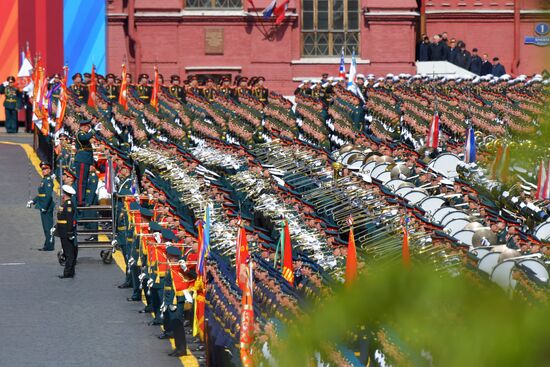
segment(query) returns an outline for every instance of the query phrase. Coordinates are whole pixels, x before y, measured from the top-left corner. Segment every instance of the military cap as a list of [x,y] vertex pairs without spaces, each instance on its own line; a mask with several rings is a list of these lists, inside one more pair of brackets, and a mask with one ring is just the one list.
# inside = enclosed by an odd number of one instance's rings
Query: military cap
[[163,229],[161,230],[162,238],[163,236],[166,241],[172,241],[176,240],[176,236],[175,235],[171,230],[167,229]]
[[190,75],[188,79],[191,81],[194,80],[198,80],[198,79],[196,75],[191,75],[191,77]]
[[67,185],[63,185],[62,188],[63,192],[64,192],[71,195],[75,195],[76,193],[76,192],[72,186]]
[[327,73],[322,73],[322,77],[324,78],[328,78],[329,74]]
[[84,77],[90,78],[91,76],[91,74],[89,73],[84,73],[84,75],[83,73]]
[[40,167],[41,168],[46,167],[51,168],[51,164],[47,163],[49,162],[42,161],[42,163],[41,161],[39,165]]
[[207,80],[205,81],[209,82],[213,82],[213,79],[211,78],[207,78]]
[[193,237],[197,237],[197,233],[193,225],[184,220],[180,219],[180,225],[185,229],[187,233],[191,234]]
[[148,74],[144,73],[140,74],[139,78],[140,80],[146,78],[144,79],[149,79],[149,78]]
[[115,79],[115,75],[112,73],[108,73],[106,76],[107,80],[108,79],[110,78]]
[[256,82],[261,81],[265,81],[265,78],[263,76],[259,76],[256,80]]
[[65,175],[70,176],[74,178],[76,178],[76,176],[70,169],[66,168],[63,173]]
[[15,82],[15,80],[16,80],[14,76],[8,76],[7,81],[10,82]]
[[170,79],[172,80],[170,81],[179,81],[180,79],[179,75],[173,74],[175,75],[171,75]]
[[222,77],[221,81],[223,82],[227,81],[230,81],[230,78],[226,76]]
[[174,256],[181,257],[182,254],[180,249],[178,247],[174,246],[167,246],[166,249],[166,254],[170,256]]
[[80,126],[85,126],[90,124],[91,122],[91,120],[85,119],[81,119],[79,122]]
[[82,80],[82,74],[80,73],[76,73],[72,76],[72,80],[74,80],[78,77],[80,77]]
[[247,77],[243,77],[239,79],[239,83],[242,82],[247,82],[248,80],[248,78]]
[[150,222],[149,223],[149,229],[153,232],[162,232],[163,228],[156,222],[152,221]]

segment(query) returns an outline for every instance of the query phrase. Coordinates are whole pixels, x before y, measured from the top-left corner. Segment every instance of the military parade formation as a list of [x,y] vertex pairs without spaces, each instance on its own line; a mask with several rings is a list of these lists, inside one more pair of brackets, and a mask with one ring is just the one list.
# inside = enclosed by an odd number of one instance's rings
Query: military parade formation
[[[173,357],[188,355],[188,341],[198,342],[199,363],[215,366],[255,365],[272,360],[271,348],[284,333],[285,325],[306,316],[308,304],[319,304],[343,284],[349,284],[374,263],[432,264],[434,272],[495,282],[514,297],[533,298],[548,297],[548,271],[544,261],[550,257],[550,170],[547,145],[536,143],[548,130],[547,109],[550,75],[450,78],[422,75],[357,75],[352,84],[342,75],[302,81],[291,99],[266,88],[265,77],[187,76],[172,75],[168,84],[155,67],[154,76],[140,74],[135,85],[123,64],[122,75],[74,74],[68,87],[68,72],[48,78],[39,64],[34,72],[35,129],[53,142],[53,154],[40,165],[43,177],[36,196],[26,204],[39,210],[44,234],[43,251],[53,251],[58,236],[62,249],[63,278],[73,278],[78,270],[78,248],[97,244],[106,260],[120,255],[126,272],[119,288],[128,290],[127,302],[145,302],[142,312],[152,314],[151,325],[162,325],[161,339],[174,338]],[[394,363],[390,350],[395,344],[358,330],[343,345],[327,342],[317,363],[341,366],[388,365]],[[0,92],[6,94],[6,131],[15,133],[11,115],[20,97],[11,76]],[[515,282],[499,275],[513,271]],[[110,206],[111,217],[100,212]],[[537,268],[524,261],[533,259]]]

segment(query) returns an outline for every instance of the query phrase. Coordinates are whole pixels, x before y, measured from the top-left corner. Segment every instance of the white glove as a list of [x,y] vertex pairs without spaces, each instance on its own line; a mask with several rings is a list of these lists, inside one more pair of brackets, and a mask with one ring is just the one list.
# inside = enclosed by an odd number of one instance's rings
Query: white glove
[[188,268],[186,264],[185,260],[182,259],[178,261],[178,265],[179,264],[181,268],[184,272],[188,270]]
[[139,281],[142,282],[145,277],[145,273],[141,273],[138,277]]
[[165,312],[167,308],[165,304],[163,303],[165,302],[163,302],[160,308],[160,310],[163,314]]
[[5,87],[9,85],[9,83],[10,82],[6,81],[4,82],[3,83],[4,88]]
[[135,259],[133,257],[130,257],[129,261],[128,259],[128,266],[130,267],[134,265],[135,263]]
[[153,232],[153,236],[156,242],[159,243],[161,242],[161,234],[159,232],[155,232],[154,234]]
[[147,283],[147,287],[150,288],[154,285],[154,283],[153,279],[149,278],[151,279],[148,279]]
[[114,247],[116,247],[116,246],[118,243],[116,239],[115,239],[111,241],[111,245]]
[[99,122],[95,125],[94,129],[98,131],[102,129],[103,127],[101,122]]
[[176,305],[172,305],[172,303],[169,307],[170,311],[176,311],[177,307]]
[[31,206],[35,204],[33,200],[29,200],[26,205],[27,208],[31,208]]
[[192,294],[188,290],[184,290],[183,292],[185,299],[186,303],[193,303],[193,298]]
[[54,225],[50,230],[50,235],[54,235],[56,228]]

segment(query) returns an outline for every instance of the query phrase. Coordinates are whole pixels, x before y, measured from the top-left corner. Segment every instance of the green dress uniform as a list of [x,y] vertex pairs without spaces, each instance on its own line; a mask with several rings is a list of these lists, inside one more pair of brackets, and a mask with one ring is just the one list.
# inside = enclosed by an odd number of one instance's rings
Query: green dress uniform
[[81,102],[87,103],[88,99],[89,91],[87,86],[81,83],[76,83],[70,86],[71,91],[75,94],[77,100]]
[[210,102],[214,101],[217,91],[215,88],[204,88],[202,91],[202,96]]
[[[84,202],[85,206],[97,205],[98,200],[96,190],[97,192],[98,182],[99,182],[97,174],[95,172],[91,172],[88,177],[87,186],[85,190],[84,198]],[[79,213],[79,218],[98,218],[98,212],[90,210],[84,210]],[[91,231],[97,232],[98,228],[98,222],[90,222],[85,224],[85,228]],[[91,237],[97,239],[97,234],[92,234]]]
[[53,194],[54,182],[52,176],[47,176],[42,179],[40,186],[38,188],[38,195],[32,200],[35,205],[35,208],[40,210],[41,219],[45,240],[42,250],[47,251],[54,251],[54,239],[51,230],[53,226],[53,213],[55,204],[53,200]]
[[12,86],[6,85],[8,86],[0,85],[0,93],[5,95],[4,105],[6,118],[5,124],[6,132],[9,133],[18,133],[17,111],[21,105],[21,94],[18,89]]
[[254,88],[252,92],[253,96],[257,98],[258,100],[264,104],[268,103],[268,99],[269,93],[268,89],[264,87],[256,87],[258,88]]
[[137,93],[140,100],[145,103],[150,103],[150,101],[152,93],[152,87],[145,85],[138,85],[136,88]]
[[66,258],[63,276],[66,277],[73,277],[75,272],[76,256],[76,248],[74,244],[75,232],[76,232],[75,217],[75,213],[73,199],[69,198],[60,207],[57,214],[56,235],[60,238],[64,254]]
[[181,86],[177,85],[173,85],[169,87],[169,94],[178,100],[182,103],[186,104],[186,96],[185,89]]
[[118,102],[120,87],[116,85],[106,85],[105,88],[106,92],[106,96],[109,102],[115,103]]
[[90,167],[94,162],[93,157],[93,148],[90,140],[94,134],[93,130],[86,132],[79,130],[76,137],[76,151],[74,159],[75,165],[77,184],[77,204],[81,206],[84,205],[84,199],[87,186]]

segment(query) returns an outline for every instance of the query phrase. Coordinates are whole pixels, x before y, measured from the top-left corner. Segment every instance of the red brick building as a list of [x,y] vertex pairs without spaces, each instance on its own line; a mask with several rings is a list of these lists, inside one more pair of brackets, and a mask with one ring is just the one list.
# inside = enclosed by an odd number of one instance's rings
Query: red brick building
[[285,21],[276,28],[274,18],[264,20],[261,12],[271,0],[165,0],[161,1],[141,0],[108,0],[108,69],[117,73],[123,60],[127,60],[134,75],[140,72],[152,73],[153,65],[157,64],[161,73],[167,76],[175,72],[184,77],[189,74],[264,75],[271,88],[290,94],[298,80],[318,77],[324,71],[336,76],[338,70],[340,49],[344,47],[348,55],[356,48],[359,73],[414,73],[415,49],[420,30],[424,27],[429,35],[446,31],[452,37],[463,40],[469,50],[476,46],[481,53],[487,52],[490,57],[499,56],[506,70],[514,74],[534,74],[544,68],[544,56],[550,48],[525,43],[525,36],[548,37],[544,32],[549,27],[542,25],[539,34],[534,33],[537,25],[546,24],[550,11],[546,1],[536,0],[290,0]]

